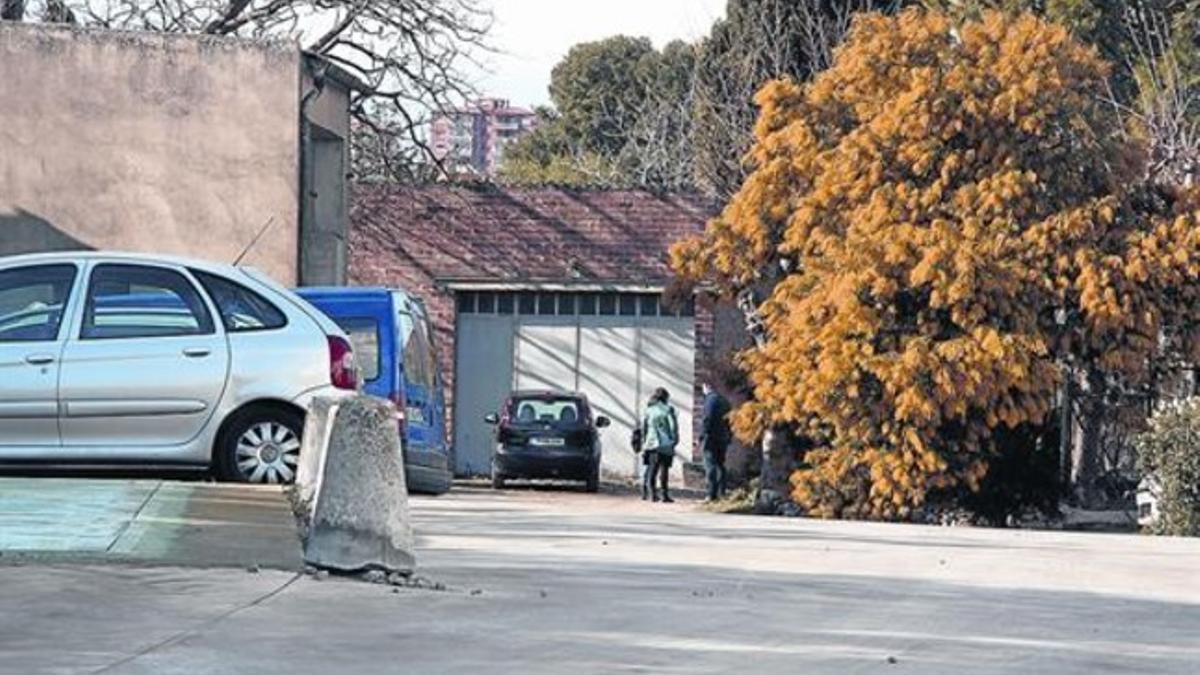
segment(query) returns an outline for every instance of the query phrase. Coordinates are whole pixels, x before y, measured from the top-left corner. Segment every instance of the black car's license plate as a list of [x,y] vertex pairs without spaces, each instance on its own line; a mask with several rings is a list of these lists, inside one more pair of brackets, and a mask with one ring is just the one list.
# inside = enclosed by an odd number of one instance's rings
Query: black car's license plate
[[566,443],[564,438],[558,437],[534,437],[529,440],[530,446],[545,447],[563,447]]

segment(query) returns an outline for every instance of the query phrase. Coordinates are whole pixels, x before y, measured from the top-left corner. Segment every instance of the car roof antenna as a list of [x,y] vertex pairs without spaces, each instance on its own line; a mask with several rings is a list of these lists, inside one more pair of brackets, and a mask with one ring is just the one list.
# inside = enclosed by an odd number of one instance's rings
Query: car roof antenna
[[243,259],[253,248],[274,222],[274,216],[272,215],[265,222],[254,237],[246,246],[232,263],[232,266],[237,266],[241,263]]

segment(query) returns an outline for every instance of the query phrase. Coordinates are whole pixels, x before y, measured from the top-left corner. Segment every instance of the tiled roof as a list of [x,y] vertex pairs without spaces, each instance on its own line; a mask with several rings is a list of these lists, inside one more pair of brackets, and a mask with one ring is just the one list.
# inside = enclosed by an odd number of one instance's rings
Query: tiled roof
[[350,246],[352,267],[362,270],[392,263],[420,266],[422,275],[434,279],[513,281],[546,280],[658,283],[670,279],[665,253],[672,242],[688,234],[700,231],[712,212],[699,196],[674,194],[661,195],[643,191],[591,191],[549,187],[510,188],[487,185],[440,184],[425,186],[360,185],[354,189]]

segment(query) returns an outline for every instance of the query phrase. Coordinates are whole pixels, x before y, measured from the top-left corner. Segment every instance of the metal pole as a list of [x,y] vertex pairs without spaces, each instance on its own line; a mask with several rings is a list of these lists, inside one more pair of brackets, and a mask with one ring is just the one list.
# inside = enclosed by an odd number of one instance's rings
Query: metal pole
[[1064,489],[1069,485],[1070,479],[1071,451],[1071,430],[1072,420],[1071,407],[1072,403],[1071,399],[1072,373],[1069,366],[1064,366],[1064,380],[1061,392],[1060,419],[1060,475],[1061,483]]

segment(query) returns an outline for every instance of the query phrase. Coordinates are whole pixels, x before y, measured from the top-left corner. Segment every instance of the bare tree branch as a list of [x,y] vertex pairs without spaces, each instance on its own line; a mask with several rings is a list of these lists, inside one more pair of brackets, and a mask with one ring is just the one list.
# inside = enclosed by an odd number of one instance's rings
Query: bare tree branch
[[757,91],[769,81],[783,77],[802,82],[832,65],[835,51],[849,30],[854,16],[865,11],[894,12],[900,5],[899,0],[846,0],[839,2],[824,0],[745,0],[730,5],[730,14],[701,45],[697,73],[698,81],[695,93],[696,139],[697,150],[695,182],[702,192],[719,202],[728,201],[749,173],[744,159],[750,148],[757,111],[752,102]]
[[1127,16],[1127,27],[1132,47],[1127,66],[1134,75],[1138,90],[1136,98],[1130,103],[1121,102],[1115,94],[1110,93],[1110,102],[1124,119],[1130,133],[1140,135],[1148,150],[1147,179],[1156,184],[1179,187],[1193,187],[1200,172],[1200,92],[1194,80],[1186,75],[1180,62],[1180,50],[1191,47],[1177,45],[1174,32],[1168,18],[1162,14],[1131,9]]

